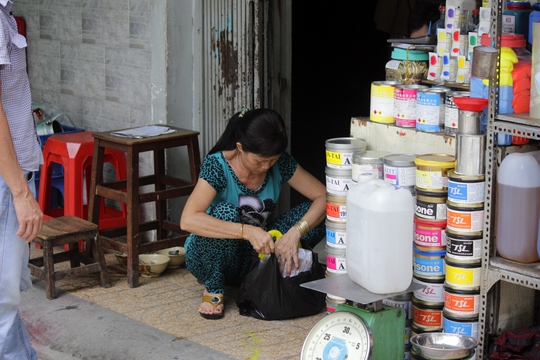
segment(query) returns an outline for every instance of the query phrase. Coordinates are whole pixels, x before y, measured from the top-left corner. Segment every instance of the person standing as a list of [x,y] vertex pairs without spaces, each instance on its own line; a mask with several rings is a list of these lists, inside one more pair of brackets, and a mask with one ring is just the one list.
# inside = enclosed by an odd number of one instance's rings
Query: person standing
[[16,21],[11,14],[12,1],[0,0],[0,155],[0,341],[0,360],[38,359],[35,350],[31,347],[28,333],[19,315],[20,293],[32,286],[28,267],[29,249],[28,242],[32,241],[42,228],[43,214],[35,198],[34,172],[38,170],[43,160],[40,143],[32,113],[30,88],[26,68],[26,39],[18,33]]

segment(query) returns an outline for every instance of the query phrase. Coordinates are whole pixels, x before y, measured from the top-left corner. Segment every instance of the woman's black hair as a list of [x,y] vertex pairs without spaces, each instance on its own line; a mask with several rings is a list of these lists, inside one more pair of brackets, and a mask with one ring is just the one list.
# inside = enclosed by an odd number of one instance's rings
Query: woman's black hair
[[249,110],[245,109],[231,117],[223,133],[217,142],[209,152],[211,154],[221,151],[236,149],[236,142],[241,143],[244,151],[266,157],[278,155],[284,152],[288,145],[288,139],[285,124],[279,113],[270,109],[259,109]]

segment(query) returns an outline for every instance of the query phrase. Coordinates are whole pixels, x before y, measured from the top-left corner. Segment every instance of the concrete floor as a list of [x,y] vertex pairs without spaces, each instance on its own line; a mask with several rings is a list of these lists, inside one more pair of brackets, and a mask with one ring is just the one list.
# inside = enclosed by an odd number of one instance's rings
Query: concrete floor
[[[225,302],[226,306],[225,318],[215,321],[203,319],[197,312],[203,288],[184,266],[177,269],[168,269],[158,278],[141,278],[139,288],[128,288],[124,269],[118,264],[113,253],[106,253],[106,259],[112,287],[101,288],[96,274],[60,280],[56,284],[58,299],[52,300],[46,299],[43,282],[34,280],[34,287],[22,295],[21,317],[25,322],[40,360],[89,359],[111,360],[166,359],[239,359],[259,360],[274,359],[298,359],[305,339],[312,327],[324,316],[325,312],[309,317],[279,321],[264,321],[240,315],[235,303],[236,289],[227,290]],[[31,257],[41,256],[41,251],[32,247]],[[320,249],[316,249],[324,260],[324,240]]]

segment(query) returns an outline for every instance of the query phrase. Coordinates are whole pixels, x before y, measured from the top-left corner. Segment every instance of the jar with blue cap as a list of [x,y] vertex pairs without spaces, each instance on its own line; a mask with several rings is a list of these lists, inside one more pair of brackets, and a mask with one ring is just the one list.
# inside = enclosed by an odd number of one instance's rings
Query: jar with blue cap
[[391,55],[391,60],[387,62],[385,69],[386,69],[386,81],[396,81],[402,84],[420,84],[422,80],[427,78],[428,66],[428,55],[426,51],[404,49],[400,48],[394,48]]

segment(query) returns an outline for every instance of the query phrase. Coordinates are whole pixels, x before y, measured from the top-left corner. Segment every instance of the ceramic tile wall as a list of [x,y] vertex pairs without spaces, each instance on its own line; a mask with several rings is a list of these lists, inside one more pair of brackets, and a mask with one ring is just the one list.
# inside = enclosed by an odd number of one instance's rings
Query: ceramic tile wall
[[28,43],[28,63],[33,99],[55,104],[68,114],[76,127],[100,131],[147,124],[151,122],[151,60],[152,0],[14,0],[13,15],[24,17],[26,22]]

